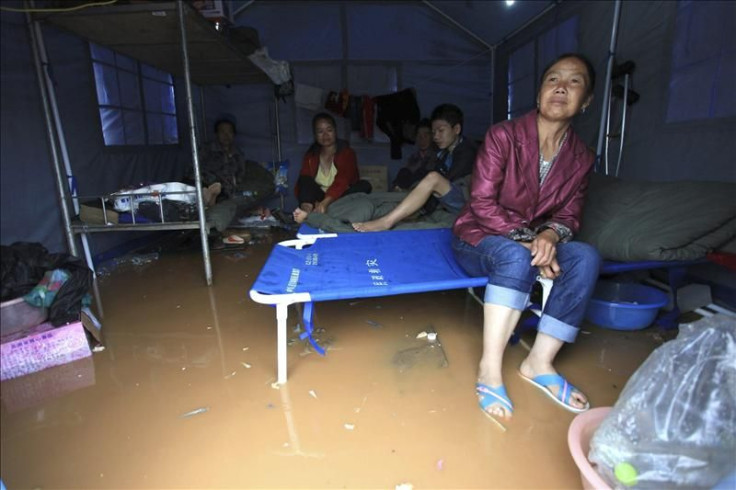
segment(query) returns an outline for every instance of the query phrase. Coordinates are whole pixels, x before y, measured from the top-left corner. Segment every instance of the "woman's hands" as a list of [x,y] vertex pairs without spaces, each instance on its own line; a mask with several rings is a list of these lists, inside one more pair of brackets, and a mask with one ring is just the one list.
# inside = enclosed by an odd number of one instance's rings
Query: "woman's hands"
[[319,201],[315,203],[314,212],[321,213],[326,213],[329,206],[333,200],[330,196],[325,196],[325,198],[321,201]]
[[531,266],[537,266],[542,277],[550,279],[554,279],[558,277],[561,271],[558,263],[556,259],[556,246],[559,241],[559,237],[555,231],[551,229],[546,229],[539,233],[532,242],[519,242],[531,251],[532,259]]

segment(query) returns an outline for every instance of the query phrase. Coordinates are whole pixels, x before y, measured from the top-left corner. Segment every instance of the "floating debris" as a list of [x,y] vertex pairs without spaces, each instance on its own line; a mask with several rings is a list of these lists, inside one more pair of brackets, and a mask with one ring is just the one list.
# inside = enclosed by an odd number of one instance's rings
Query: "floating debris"
[[248,363],[244,362],[241,362],[241,364],[244,368],[249,369],[253,366],[252,365]]
[[229,374],[224,376],[224,379],[229,379],[236,375],[237,373],[238,372],[234,371],[233,372]]
[[350,423],[345,423],[344,425],[345,429],[353,431],[355,427],[355,425]]
[[371,320],[365,320],[365,323],[375,328],[379,328],[383,326],[379,323]]
[[277,382],[272,382],[271,385],[272,388],[278,390],[280,389],[280,384]]
[[249,347],[243,347],[242,350],[245,351],[249,350]]
[[401,483],[395,486],[395,490],[413,490],[413,485],[410,483]]
[[419,339],[427,337],[428,335],[426,331],[422,331],[416,335],[416,338]]
[[443,459],[439,459],[436,464],[437,469],[438,471],[442,471],[444,468],[444,461]]
[[209,407],[202,407],[195,409],[185,413],[180,416],[182,418],[186,418],[194,416],[205,413],[209,411]]
[[310,390],[309,393],[309,395],[316,399],[318,398],[316,392],[314,390]]
[[101,352],[105,350],[105,346],[98,344],[92,348],[92,351],[96,353],[99,352]]

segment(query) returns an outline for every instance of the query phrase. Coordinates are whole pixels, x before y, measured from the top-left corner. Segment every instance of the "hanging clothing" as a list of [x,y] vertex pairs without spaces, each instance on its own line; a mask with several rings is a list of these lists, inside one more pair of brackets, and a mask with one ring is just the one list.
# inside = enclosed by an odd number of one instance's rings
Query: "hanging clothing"
[[375,99],[369,96],[365,95],[362,98],[362,117],[360,135],[366,139],[372,139],[373,137],[375,117],[374,118],[375,108]]
[[332,91],[328,93],[324,108],[341,117],[346,115],[349,103],[349,94],[347,90],[344,90],[339,93]]
[[375,97],[375,103],[377,110],[377,126],[389,137],[391,145],[391,159],[402,159],[401,145],[405,143],[413,144],[418,123],[420,119],[420,111],[413,87],[394,93]]

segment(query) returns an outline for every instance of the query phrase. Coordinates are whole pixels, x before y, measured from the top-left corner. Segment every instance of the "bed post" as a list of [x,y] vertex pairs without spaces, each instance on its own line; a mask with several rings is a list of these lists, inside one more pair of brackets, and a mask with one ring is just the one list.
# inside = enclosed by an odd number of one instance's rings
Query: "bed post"
[[288,304],[279,302],[276,306],[277,312],[277,384],[281,385],[286,383],[287,379],[287,330]]

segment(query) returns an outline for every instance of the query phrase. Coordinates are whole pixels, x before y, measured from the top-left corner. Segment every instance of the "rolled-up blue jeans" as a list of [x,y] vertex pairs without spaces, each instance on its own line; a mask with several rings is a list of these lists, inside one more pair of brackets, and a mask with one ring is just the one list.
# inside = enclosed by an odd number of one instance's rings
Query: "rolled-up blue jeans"
[[[484,302],[521,310],[526,308],[533,285],[539,273],[537,267],[530,265],[532,258],[529,250],[517,242],[501,236],[486,236],[476,247],[454,236],[452,246],[458,264],[471,276],[488,276]],[[565,342],[574,342],[599,273],[600,258],[595,248],[585,243],[572,241],[558,244],[556,258],[561,270],[560,274],[555,280],[538,325],[538,331],[542,332]]]

